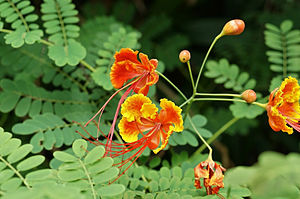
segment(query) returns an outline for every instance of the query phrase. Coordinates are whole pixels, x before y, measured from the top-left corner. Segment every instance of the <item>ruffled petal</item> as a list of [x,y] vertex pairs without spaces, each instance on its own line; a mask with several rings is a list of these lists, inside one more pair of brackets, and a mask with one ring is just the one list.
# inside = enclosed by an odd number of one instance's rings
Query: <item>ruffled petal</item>
[[123,117],[120,121],[118,126],[119,128],[119,132],[122,138],[125,142],[133,142],[138,140],[138,135],[140,132],[140,131],[136,122],[130,122],[125,118]]
[[140,111],[142,115],[142,117],[146,118],[155,119],[157,114],[158,108],[154,105],[156,104],[145,103],[142,105],[142,109],[141,107]]
[[124,84],[127,81],[133,78],[141,75],[142,74],[138,71],[137,67],[140,63],[137,59],[137,55],[138,51],[133,51],[128,48],[124,48],[126,49],[121,49],[120,52],[116,52],[115,55],[115,61],[111,69],[110,75],[110,79],[112,83],[112,85],[116,88],[121,88]]
[[[121,115],[122,113],[123,117],[126,117],[129,122],[136,120],[139,120],[143,113],[146,115],[148,115],[151,117],[153,117],[154,111],[155,110],[151,104],[152,104],[152,101],[147,97],[141,94],[138,94],[128,97],[122,105],[121,110]],[[144,104],[148,104],[149,105],[145,105],[144,109],[142,111],[142,108]]]
[[281,131],[289,133],[287,134],[292,134],[293,132],[293,128],[289,127],[286,122],[286,117],[282,116],[275,107],[269,107],[271,106],[267,107],[267,112],[269,119],[269,124],[271,128],[275,131]]
[[160,147],[155,149],[155,150],[152,151],[156,154],[166,147],[166,146],[168,143],[169,138],[171,134],[172,134],[174,130],[174,126],[170,125],[166,126],[168,127],[164,126],[157,132],[157,135],[160,135],[161,141],[161,145]]
[[300,87],[298,83],[297,79],[296,79],[292,77],[287,77],[289,78],[285,78],[285,79],[282,83],[278,91],[278,96],[276,93],[276,96],[283,98],[283,101],[291,103],[298,102],[300,97]]
[[222,170],[219,166],[217,166],[214,173],[211,178],[208,184],[210,186],[216,186],[220,188],[223,188],[224,187],[224,183],[223,182],[224,176]]
[[173,130],[177,132],[181,132],[183,129],[183,122],[181,114],[182,110],[182,109],[175,105],[173,102],[166,99],[161,99],[160,101],[160,105],[162,109],[159,114],[159,119],[162,124],[168,123],[172,123],[174,125],[174,129]]
[[114,58],[115,56],[115,62],[120,62],[126,60],[127,60],[135,64],[142,64],[138,61],[137,57],[138,51],[133,51],[132,49],[128,48],[123,48],[119,51],[121,52],[116,52]]

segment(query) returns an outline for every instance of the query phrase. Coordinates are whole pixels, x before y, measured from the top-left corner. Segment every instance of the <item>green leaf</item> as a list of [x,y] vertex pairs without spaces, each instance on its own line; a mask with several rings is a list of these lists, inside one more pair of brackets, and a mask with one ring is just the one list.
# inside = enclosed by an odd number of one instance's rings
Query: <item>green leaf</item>
[[38,166],[44,162],[45,158],[44,156],[40,155],[34,155],[36,156],[32,156],[24,160],[19,163],[18,164],[16,167],[19,171],[25,171],[33,168]]
[[81,139],[76,139],[78,140],[75,140],[72,146],[73,151],[76,156],[80,158],[84,156],[86,152],[87,148],[87,142],[85,140]]
[[4,95],[2,95],[3,99],[1,99],[0,110],[2,112],[6,113],[12,110],[13,110],[17,103],[20,97],[20,96],[14,93],[4,93]]
[[73,181],[81,179],[84,177],[85,177],[85,173],[81,170],[59,170],[58,172],[58,176],[64,181]]
[[104,156],[105,150],[103,146],[98,146],[94,148],[89,152],[88,153],[85,158],[84,161],[85,164],[91,164],[95,162],[101,158],[102,158],[103,154]]
[[110,78],[107,72],[107,69],[103,67],[99,67],[91,74],[93,75],[91,75],[96,84],[103,87],[106,90],[112,90],[113,88],[113,87],[111,83]]
[[111,180],[115,178],[119,173],[119,169],[115,167],[111,167],[111,168],[93,177],[93,181],[98,184],[99,184],[110,181]]
[[265,110],[263,108],[259,107],[256,105],[250,105],[243,103],[235,103],[231,105],[230,104],[230,109],[232,112],[234,116],[234,117],[239,118],[244,118],[252,119],[263,113]]
[[19,117],[25,116],[28,112],[31,104],[31,98],[24,97],[26,98],[22,98],[17,105],[15,110],[15,114]]
[[112,196],[116,196],[121,194],[125,191],[125,187],[123,185],[119,184],[113,184],[109,186],[101,187],[101,188],[97,190],[97,192],[101,197]]
[[68,153],[61,151],[57,151],[53,153],[53,155],[56,159],[61,161],[64,162],[74,162],[78,160],[76,157]]
[[15,191],[19,188],[22,183],[21,179],[17,178],[12,178],[2,184],[1,186],[1,190],[8,192],[13,192]]
[[78,65],[81,60],[83,60],[86,55],[86,49],[78,42],[74,40],[70,39],[69,41],[68,39],[68,44],[67,46],[59,45],[48,46],[49,51],[48,52],[48,56],[53,60],[54,60],[56,65],[59,66],[63,66],[67,64],[68,64],[72,66]]
[[112,168],[113,162],[114,162],[112,158],[108,157],[103,157],[105,158],[101,158],[101,160],[96,162],[93,164],[86,166],[88,167],[88,171],[92,174],[96,174],[106,170],[110,168],[111,166]]
[[7,158],[7,161],[11,164],[15,163],[16,162],[17,162],[22,159],[26,156],[32,151],[33,147],[31,144],[26,144],[24,145],[23,145],[16,150],[11,153]]
[[6,143],[5,141],[4,145],[0,145],[0,155],[2,156],[6,156],[8,155],[17,149],[21,144],[21,140],[15,138],[11,138],[13,139],[9,139]]

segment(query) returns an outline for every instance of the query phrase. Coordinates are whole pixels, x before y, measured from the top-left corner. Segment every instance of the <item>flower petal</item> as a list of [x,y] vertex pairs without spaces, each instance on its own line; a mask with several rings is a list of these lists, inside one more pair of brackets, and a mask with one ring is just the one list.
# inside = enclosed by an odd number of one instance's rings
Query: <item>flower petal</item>
[[[137,94],[127,98],[123,104],[122,103],[121,114],[124,116],[122,117],[126,117],[129,122],[136,120],[139,120],[140,118],[143,114],[148,116],[153,117],[153,116],[156,112],[154,113],[155,109],[157,111],[157,107],[156,109],[153,107],[152,102],[149,98],[141,94]],[[144,109],[143,107],[144,105]]]
[[120,52],[116,52],[115,57],[115,61],[111,69],[110,76],[111,81],[113,86],[116,88],[121,88],[124,84],[127,81],[133,78],[141,75],[142,74],[138,71],[137,66],[137,65],[141,63],[137,60],[137,55],[138,51],[132,51],[131,49],[125,48],[127,49],[121,49]]
[[155,150],[152,151],[156,154],[166,147],[166,146],[168,143],[169,138],[171,134],[172,134],[174,130],[174,126],[170,125],[166,126],[168,127],[163,127],[156,133],[158,137],[158,135],[160,135],[161,141],[161,145],[160,147],[155,149]]
[[161,99],[160,101],[160,105],[162,109],[159,114],[159,119],[162,124],[171,123],[174,125],[174,131],[179,132],[183,130],[183,122],[181,114],[182,110],[182,109],[175,105],[173,102],[166,99]]
[[278,111],[276,108],[277,107],[272,107],[268,106],[267,108],[267,112],[269,119],[269,124],[271,128],[275,131],[281,131],[289,133],[287,134],[291,134],[293,133],[293,129],[290,127],[288,127],[286,121],[286,117],[282,116]]
[[118,125],[119,128],[119,132],[122,138],[125,142],[133,142],[138,140],[138,135],[140,132],[140,131],[136,123],[137,122],[130,122],[125,118],[123,117],[120,121]]
[[224,187],[224,183],[223,182],[224,176],[222,172],[222,169],[218,166],[217,166],[214,173],[210,179],[209,184],[209,186],[216,186],[220,188],[223,188]]
[[296,79],[292,77],[287,77],[289,78],[285,78],[285,79],[282,83],[280,87],[278,92],[279,96],[283,98],[284,102],[295,103],[293,102],[298,102],[300,97],[300,87],[298,83],[297,79]]

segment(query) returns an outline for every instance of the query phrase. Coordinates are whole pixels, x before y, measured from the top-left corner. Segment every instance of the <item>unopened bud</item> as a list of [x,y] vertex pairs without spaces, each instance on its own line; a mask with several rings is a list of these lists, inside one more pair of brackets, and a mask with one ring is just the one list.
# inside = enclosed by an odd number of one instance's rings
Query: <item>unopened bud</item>
[[244,99],[247,103],[251,103],[256,101],[256,95],[255,91],[254,91],[250,89],[246,90],[241,94],[243,101]]
[[224,35],[238,35],[242,33],[244,31],[245,25],[244,21],[239,19],[236,19],[232,20],[226,23],[224,26],[221,34]]
[[182,50],[179,55],[179,58],[182,63],[186,63],[187,62],[191,59],[191,55],[189,51],[187,50]]

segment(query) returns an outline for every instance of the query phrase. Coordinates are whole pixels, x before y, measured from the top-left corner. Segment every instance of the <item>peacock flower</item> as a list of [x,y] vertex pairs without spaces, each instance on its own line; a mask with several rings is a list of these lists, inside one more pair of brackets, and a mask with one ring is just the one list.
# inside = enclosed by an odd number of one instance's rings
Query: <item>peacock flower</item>
[[223,181],[224,177],[223,172],[227,170],[220,165],[216,163],[212,160],[208,159],[202,162],[201,162],[194,168],[195,182],[194,186],[198,189],[202,188],[200,180],[201,179],[203,178],[203,184],[206,190],[208,196],[209,195],[215,194],[219,195],[218,193],[220,188],[224,188],[224,184]]
[[85,127],[99,115],[98,124],[98,132],[100,129],[100,120],[105,108],[110,101],[114,97],[121,91],[126,89],[126,90],[119,101],[110,130],[107,137],[109,141],[107,143],[106,149],[110,148],[118,114],[121,106],[124,101],[130,93],[132,91],[136,93],[140,93],[144,95],[147,95],[150,86],[155,84],[158,81],[159,77],[155,70],[157,68],[158,62],[156,59],[149,60],[147,54],[139,53],[140,62],[137,58],[138,51],[134,51],[128,48],[123,48],[118,52],[114,54],[115,61],[112,66],[110,74],[110,79],[113,86],[118,89],[106,102],[101,108],[85,125]]
[[139,53],[140,62],[137,58],[138,51],[134,51],[128,48],[124,48],[119,51],[121,52],[116,52],[115,56],[115,61],[111,69],[110,76],[111,82],[114,87],[118,89],[122,87],[128,80],[135,79],[132,81],[136,83],[132,86],[135,93],[141,93],[146,96],[149,90],[149,86],[154,85],[158,81],[159,77],[155,70],[158,64],[158,59],[153,59],[149,60],[147,54]]
[[[160,105],[161,109],[160,112],[154,103],[147,97],[142,94],[136,94],[127,98],[121,107],[122,118],[119,123],[119,132],[122,138],[127,143],[121,143],[110,140],[111,144],[107,152],[104,156],[109,156],[115,159],[116,157],[114,166],[118,166],[121,170],[126,164],[126,169],[124,169],[114,181],[124,174],[143,152],[147,147],[152,150],[156,154],[166,147],[170,135],[174,132],[181,132],[183,129],[183,122],[181,114],[181,109],[172,102],[166,99],[160,99]],[[77,131],[81,136],[90,142],[95,145],[103,145],[107,146],[107,142],[106,144],[93,137],[83,126],[82,128],[88,136],[88,137]],[[107,140],[110,138],[104,134],[100,129],[98,129]],[[76,123],[80,126],[82,124]]]
[[122,104],[121,113],[123,117],[118,125],[120,134],[124,141],[132,144],[137,146],[142,144],[152,150],[155,154],[167,146],[168,140],[170,136],[173,132],[181,132],[183,129],[183,122],[181,114],[181,109],[172,102],[166,99],[161,99],[160,102],[161,109],[158,113],[158,108],[153,104],[149,98],[141,94],[137,94],[130,97]]
[[293,134],[293,127],[296,131],[300,132],[300,108],[299,104],[300,94],[300,87],[296,78],[291,77],[287,77],[282,83],[280,87],[272,91],[270,95],[268,104],[266,106],[267,113],[269,118],[269,123],[271,127],[274,131],[280,131],[286,132],[289,134]]

